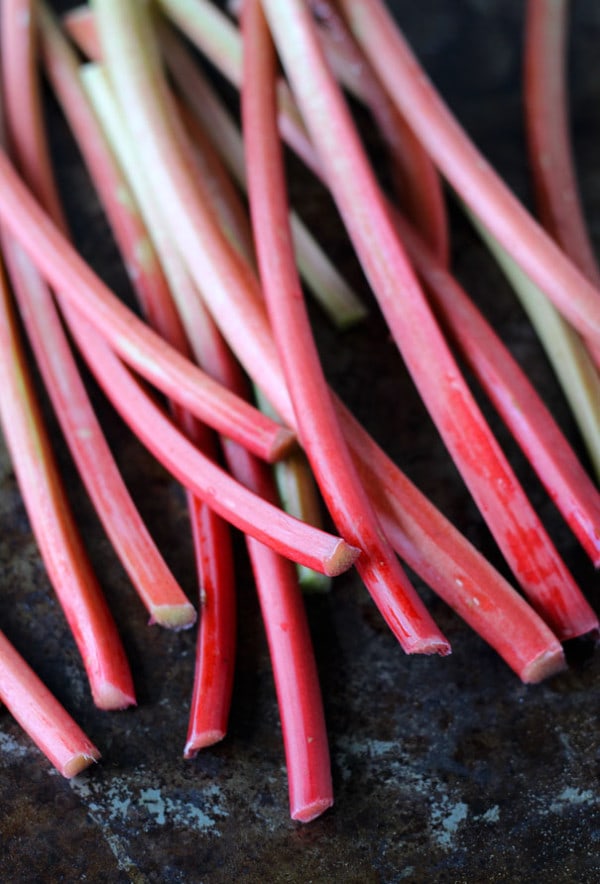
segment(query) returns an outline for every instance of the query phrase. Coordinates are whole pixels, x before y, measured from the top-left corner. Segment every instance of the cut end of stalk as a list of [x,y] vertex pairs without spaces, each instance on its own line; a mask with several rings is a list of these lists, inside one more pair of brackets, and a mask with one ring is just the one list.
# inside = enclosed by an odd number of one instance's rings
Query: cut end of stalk
[[310,802],[297,807],[291,808],[290,814],[292,819],[305,823],[310,822],[318,817],[334,804],[332,796],[327,797],[316,799]]
[[416,639],[411,642],[402,643],[402,646],[406,653],[411,654],[415,654],[448,656],[453,652],[449,641],[442,637],[432,637],[430,638],[424,638]]
[[201,749],[214,745],[224,739],[226,732],[220,729],[209,730],[196,734],[186,742],[183,754],[184,759],[193,759]]
[[283,459],[297,448],[297,439],[295,434],[291,429],[281,426],[274,436],[270,451],[268,454],[268,463],[275,463]]
[[95,706],[104,711],[118,711],[123,710],[131,706],[136,706],[137,702],[134,695],[126,692],[120,688],[107,682],[106,682],[93,692],[93,698]]
[[323,559],[323,568],[325,576],[334,577],[340,575],[351,567],[356,561],[361,554],[361,550],[346,543],[346,541],[340,539],[336,544],[332,552]]
[[540,682],[565,670],[567,666],[566,660],[561,646],[557,644],[557,646],[547,650],[542,653],[524,667],[520,673],[520,677],[524,683],[535,684]]
[[95,747],[90,745],[89,752],[76,754],[63,766],[60,772],[66,778],[71,778],[79,774],[92,764],[97,762],[101,756],[100,752]]
[[150,610],[150,616],[149,625],[158,625],[176,631],[190,628],[196,622],[197,616],[196,610],[192,604],[188,602],[174,605],[153,605]]

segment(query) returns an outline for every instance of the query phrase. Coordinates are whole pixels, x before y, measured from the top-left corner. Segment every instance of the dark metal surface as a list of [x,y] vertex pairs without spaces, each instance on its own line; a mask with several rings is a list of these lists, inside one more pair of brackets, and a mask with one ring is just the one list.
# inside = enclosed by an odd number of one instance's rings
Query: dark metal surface
[[[423,593],[454,647],[449,659],[408,658],[399,650],[354,573],[337,580],[331,595],[307,600],[320,669],[332,749],[336,807],[307,827],[289,821],[281,736],[267,652],[247,566],[239,550],[240,641],[230,732],[225,741],[189,763],[182,760],[193,671],[194,633],[170,634],[150,627],[89,508],[55,431],[75,510],[134,667],[138,709],[111,715],[98,713],[90,703],[77,654],[40,564],[5,451],[0,444],[0,625],[97,744],[104,758],[93,770],[68,783],[55,773],[5,712],[0,708],[0,864],[2,880],[124,882],[387,882],[592,882],[600,878],[600,798],[597,714],[600,691],[599,657],[576,661],[567,673],[538,687],[523,687],[505,665],[425,588]],[[530,197],[522,134],[519,83],[522,12],[521,0],[422,0],[417,5],[405,1],[392,4],[426,66],[480,145],[526,202]],[[372,431],[417,482],[498,565],[502,563],[415,395],[375,308],[365,327],[339,337],[314,313],[328,376]],[[457,212],[452,210],[454,266],[532,376],[577,448],[577,434],[544,358],[510,291]],[[182,492],[132,439],[98,395],[98,405],[133,493],[179,579],[194,597],[194,575]],[[597,244],[600,220],[600,80],[597,63],[600,46],[600,7],[592,0],[575,2],[572,63],[573,121],[583,194]],[[58,119],[52,116],[64,191],[82,196],[74,212],[80,246],[112,284],[122,290],[122,279],[98,209]],[[510,442],[510,453],[562,554],[596,606],[600,582]],[[293,190],[356,285],[363,286],[356,264],[319,192],[292,163]]]

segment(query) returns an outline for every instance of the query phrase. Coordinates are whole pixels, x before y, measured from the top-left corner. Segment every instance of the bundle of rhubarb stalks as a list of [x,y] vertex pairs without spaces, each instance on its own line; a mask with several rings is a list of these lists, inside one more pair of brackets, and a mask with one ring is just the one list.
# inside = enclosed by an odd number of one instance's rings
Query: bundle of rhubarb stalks
[[[594,565],[600,565],[600,497],[593,472],[600,474],[600,278],[579,205],[569,140],[565,77],[567,0],[532,0],[527,4],[524,90],[531,165],[538,204],[537,221],[517,200],[478,151],[430,84],[382,0],[244,0],[225,9],[209,0],[97,0],[58,19],[43,0],[1,0],[2,147],[0,158],[1,287],[0,414],[4,437],[46,571],[78,646],[96,707],[110,711],[136,704],[132,675],[115,624],[71,514],[27,363],[24,334],[78,472],[105,531],[154,625],[179,631],[198,622],[196,665],[185,758],[225,737],[235,662],[236,596],[230,527],[244,533],[272,661],[287,763],[291,817],[308,822],[334,802],[322,701],[302,593],[353,567],[405,653],[449,655],[450,647],[403,568],[418,576],[493,648],[524,683],[539,682],[565,668],[564,642],[598,636],[598,616],[563,562],[488,424],[463,374],[465,366],[513,435],[556,507]],[[321,365],[304,296],[313,297],[339,332],[364,320],[366,308],[289,203],[283,149],[293,151],[330,193],[374,297],[416,388],[513,576],[509,582],[409,480],[330,388]],[[446,199],[458,200],[511,282],[548,353],[587,448],[585,469],[535,389],[452,271]],[[199,577],[198,605],[192,605],[167,567],[124,484],[80,375],[79,356],[130,430],[185,489]],[[108,219],[140,308],[134,312],[103,283],[72,245],[49,153],[41,98],[44,79],[61,107]],[[0,633],[0,699],[63,775],[72,777],[100,756],[97,749]],[[356,127],[349,99],[369,116],[385,153],[389,186],[383,187]],[[211,68],[240,90],[239,116],[215,89]]]

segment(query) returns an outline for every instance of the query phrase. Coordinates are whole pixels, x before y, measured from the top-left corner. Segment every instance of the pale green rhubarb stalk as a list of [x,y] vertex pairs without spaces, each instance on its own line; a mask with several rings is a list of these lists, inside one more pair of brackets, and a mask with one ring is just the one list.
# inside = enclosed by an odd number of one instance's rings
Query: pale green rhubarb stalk
[[22,350],[8,290],[2,271],[0,279],[0,369],[2,380],[0,387],[0,419],[23,500],[47,572],[81,655],[95,705],[104,710],[122,709],[135,703],[134,689],[128,662],[115,624],[87,557],[66,497],[38,407]]
[[[56,93],[71,124],[78,144],[107,215],[142,307],[149,321],[170,344],[189,358],[191,351],[159,262],[132,194],[109,147],[80,83],[78,62],[50,15],[39,6],[45,64]],[[231,542],[226,523],[201,501],[188,492],[188,505],[200,584],[201,618],[197,650],[196,675],[192,700],[191,726],[195,743],[209,746],[225,736],[232,692],[236,628],[234,579]],[[190,440],[213,460],[218,452],[210,431],[186,411],[173,404],[172,411],[175,421]]]
[[[111,542],[150,616],[150,622],[176,629],[191,625],[195,620],[195,611],[177,584],[152,540],[127,490],[106,442],[83,385],[50,292],[27,255],[15,241],[7,237],[4,241],[5,258],[23,321],[64,435],[82,479]],[[33,18],[22,15],[29,10],[29,2],[11,0],[2,7],[3,23],[2,33],[12,35],[2,44],[2,59],[4,94],[12,121],[11,134],[15,152],[22,159],[24,172],[39,193],[43,194],[42,180],[44,176],[37,161],[33,164],[31,158],[40,156],[34,145],[43,137],[40,110],[34,110],[36,89],[33,52],[27,46],[32,43],[18,23],[24,20],[33,23]],[[58,202],[53,191],[44,198],[54,205]]]
[[[244,152],[243,143],[237,126],[204,75],[184,43],[166,22],[158,22],[161,49],[170,73],[185,104],[202,125],[208,137],[217,149],[242,190],[246,190]],[[315,299],[332,322],[340,329],[350,328],[363,320],[367,314],[367,308],[340,273],[296,212],[292,211],[290,217],[293,231],[296,260],[301,274]],[[101,55],[92,10],[88,7],[78,7],[64,17],[66,29],[89,58],[101,62]],[[288,135],[299,125],[296,117],[282,111],[286,118]]]
[[598,630],[598,620],[563,563],[480,412],[448,348],[390,220],[389,213],[337,85],[326,64],[311,17],[303,3],[292,0],[265,0],[264,6],[293,91],[322,162],[326,178],[359,257],[393,335],[421,395],[473,497],[528,598],[562,639]]
[[[395,631],[405,648],[417,648],[418,632],[409,626],[425,615],[417,606],[406,614],[406,623],[398,624],[393,599],[400,593],[410,599],[411,588],[378,523],[365,490],[359,480],[344,439],[319,361],[295,268],[288,216],[282,156],[277,128],[275,89],[275,56],[261,8],[252,0],[245,0],[242,17],[244,25],[244,82],[242,102],[251,213],[263,288],[285,376],[298,422],[299,435],[331,515],[340,532],[363,551],[356,567],[390,628]],[[443,637],[439,634],[439,650],[443,653]]]
[[[160,46],[170,73],[183,99],[202,125],[207,135],[211,139],[240,187],[246,191],[246,177],[243,141],[237,125],[205,77],[183,42],[165,22],[159,29]],[[314,297],[331,321],[340,329],[350,328],[365,318],[367,310],[364,304],[342,276],[298,215],[293,209],[290,213],[296,260],[301,274]]]
[[442,173],[466,203],[532,281],[537,285],[584,338],[600,347],[600,293],[526,211],[475,147],[446,106],[412,53],[389,12],[380,0],[337,0],[354,34],[403,115]]
[[472,213],[466,212],[481,238],[494,257],[513,289],[536,331],[562,388],[586,445],[587,453],[598,477],[600,477],[600,376],[587,350],[583,345],[580,337],[547,300],[544,294],[521,269],[489,231]]
[[[527,3],[525,39],[524,78],[525,119],[537,206],[543,226],[579,268],[596,286],[600,286],[600,271],[587,230],[578,187],[569,133],[568,104],[566,81],[567,3],[563,0],[541,0]],[[533,295],[526,299],[526,308],[552,363],[579,425],[596,472],[600,478],[600,351],[596,349],[594,369],[577,334],[558,318],[541,297]],[[589,405],[582,409],[590,384],[592,389]]]
[[[419,493],[338,402],[337,406],[343,419],[346,436],[352,448],[361,472],[369,476],[368,487],[378,511],[385,517],[396,549],[408,555],[407,562],[426,572],[440,594],[462,614],[517,670],[527,680],[539,680],[554,670],[556,641],[545,628],[531,610],[488,565],[486,573],[493,589],[493,602],[484,587],[478,587],[477,580],[467,576],[471,573],[481,574],[481,558],[465,540],[456,544],[456,534],[449,524]],[[250,268],[242,276],[235,262],[232,269],[241,285],[223,287],[220,294],[227,298],[218,302],[210,299],[211,290],[207,288],[204,295],[214,308],[214,316],[255,382],[265,390],[272,389],[273,379],[281,384],[281,370],[267,321],[263,302],[254,283],[243,285],[252,279]],[[513,646],[512,636],[522,635],[520,628],[507,631],[506,624],[516,615],[535,636],[535,641],[520,647]],[[187,202],[184,198],[174,221],[179,236],[189,222],[183,210]],[[176,187],[169,187],[169,200],[163,200],[173,211],[180,195]],[[219,240],[219,260],[231,268],[230,256]],[[144,32],[141,43],[144,47],[152,37],[152,30]],[[284,408],[293,420],[293,408],[283,399]],[[420,554],[426,549],[430,558],[425,567]],[[254,337],[254,348],[248,351],[244,344]],[[406,525],[402,522],[407,511],[412,514]],[[165,156],[160,166],[164,169],[170,165]],[[192,247],[196,236],[188,230]],[[184,193],[188,196],[194,189],[186,186]],[[142,80],[147,83],[149,74],[146,70]],[[156,182],[155,168],[151,165],[154,184]],[[241,324],[229,324],[232,317]],[[164,120],[160,132],[166,132]],[[462,577],[456,577],[459,566]]]
[[99,751],[8,640],[0,631],[0,699],[18,723],[59,772],[66,778],[76,776],[100,758]]
[[[207,368],[207,348],[219,350],[203,341],[202,347],[194,347],[196,331],[205,321],[198,300],[198,292],[171,240],[171,235],[138,161],[136,152],[104,71],[100,66],[87,63],[82,69],[81,76],[97,115],[135,195],[170,282],[172,295],[176,303],[198,362]],[[308,470],[304,456],[298,451],[279,461],[275,466],[278,483],[286,492],[282,497],[285,509],[297,518],[313,525],[321,526],[320,510],[316,497],[314,481]],[[206,165],[207,155],[201,171],[210,173],[214,183],[208,188],[211,201],[223,224],[227,227],[229,237],[248,260],[253,260],[250,232],[240,217],[241,207],[236,202],[227,181],[215,166],[214,159]],[[299,569],[302,585],[315,590],[327,588],[331,582],[327,576],[301,565]],[[276,418],[263,396],[259,399],[261,409]],[[195,146],[201,133],[194,126]],[[207,147],[202,137],[202,149]]]
[[600,566],[600,494],[578,460],[556,422],[525,374],[466,293],[411,227],[397,219],[396,224],[406,248],[438,314],[488,396],[520,445],[566,522],[577,537],[596,567]]
[[[303,821],[310,821],[333,803],[328,746],[317,672],[306,617],[291,564],[248,536],[246,540],[255,579],[270,650],[281,718],[288,772],[291,817]],[[194,316],[187,329],[193,351],[208,372],[241,395],[244,387],[240,370],[209,316],[197,300],[197,294],[164,225],[162,214],[144,177],[118,107],[106,78],[99,66],[85,65],[84,81],[105,130],[137,194],[149,227],[169,268],[175,297],[184,317]],[[238,479],[268,500],[275,501],[275,493],[266,469],[242,448],[225,441],[224,452],[231,470]],[[189,759],[206,744],[193,724],[193,713],[183,755]],[[208,701],[198,688],[193,699]]]
[[[241,86],[242,68],[242,48],[238,27],[210,0],[159,0],[158,5],[162,10],[207,56],[218,70],[239,90]],[[312,168],[316,160],[313,148],[286,82],[282,78],[278,83],[278,105],[280,113],[280,124],[297,153],[308,167]]]

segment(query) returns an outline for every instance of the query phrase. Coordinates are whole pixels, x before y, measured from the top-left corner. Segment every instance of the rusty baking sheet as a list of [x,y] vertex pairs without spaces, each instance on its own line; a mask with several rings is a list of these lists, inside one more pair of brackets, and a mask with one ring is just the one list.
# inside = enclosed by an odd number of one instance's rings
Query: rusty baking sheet
[[[598,730],[600,658],[579,653],[568,672],[540,686],[526,687],[454,614],[416,582],[454,647],[451,658],[407,658],[400,650],[353,572],[336,580],[331,594],[307,599],[325,702],[332,754],[336,805],[320,819],[306,826],[289,821],[280,727],[263,630],[241,543],[238,549],[240,617],[238,659],[229,734],[223,743],[186,762],[182,758],[193,673],[195,633],[170,634],[149,626],[90,509],[50,417],[71,498],[91,556],[119,624],[134,669],[139,706],[110,716],[92,708],[78,658],[41,566],[4,447],[0,444],[0,621],[6,633],[102,750],[102,762],[70,783],[57,776],[4,710],[0,709],[0,851],[2,878],[9,881],[180,882],[412,882],[591,882],[599,879],[600,805]],[[526,203],[531,197],[524,148],[519,87],[523,3],[518,0],[400,0],[390,3],[431,75],[480,146]],[[364,327],[339,335],[314,311],[318,339],[330,381],[411,477],[500,568],[498,554],[421,406],[374,306]],[[576,430],[538,344],[504,280],[453,205],[452,238],[454,267],[534,380],[582,457]],[[94,397],[128,483],[178,579],[194,599],[195,577],[182,492],[137,444],[94,389]],[[600,6],[591,0],[573,3],[572,116],[582,190],[596,246],[600,227]],[[110,283],[127,297],[121,272],[99,210],[55,107],[49,103],[54,149],[81,249]],[[290,162],[292,189],[302,209],[355,285],[370,298],[333,211],[298,163]],[[598,609],[600,582],[521,458],[501,433],[537,508],[572,571]]]

